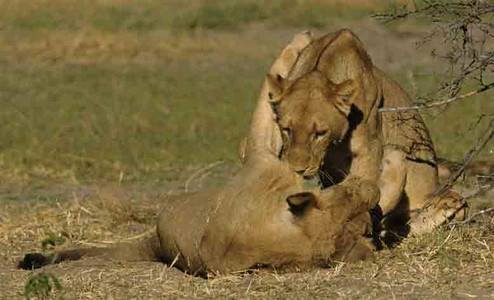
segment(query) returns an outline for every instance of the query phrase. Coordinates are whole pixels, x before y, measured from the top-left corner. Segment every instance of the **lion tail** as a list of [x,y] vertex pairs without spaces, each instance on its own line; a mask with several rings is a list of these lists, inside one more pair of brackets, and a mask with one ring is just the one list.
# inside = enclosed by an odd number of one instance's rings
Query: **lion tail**
[[109,247],[98,247],[73,249],[61,251],[46,255],[39,253],[27,253],[17,266],[18,268],[28,270],[40,268],[44,266],[70,260],[78,260],[84,257],[102,257],[114,260],[127,261],[162,261],[159,238],[155,235],[136,243],[124,243]]

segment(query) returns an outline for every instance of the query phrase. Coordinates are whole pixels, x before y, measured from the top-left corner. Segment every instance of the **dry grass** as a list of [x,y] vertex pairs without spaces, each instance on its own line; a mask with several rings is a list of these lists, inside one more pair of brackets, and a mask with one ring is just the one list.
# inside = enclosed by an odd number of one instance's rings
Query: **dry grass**
[[15,262],[26,252],[41,251],[41,242],[51,233],[66,232],[70,238],[67,243],[57,249],[77,246],[106,245],[116,242],[134,240],[152,230],[156,212],[160,210],[161,195],[143,193],[132,188],[115,185],[69,188],[58,200],[41,203],[19,203],[3,204],[0,211],[0,298],[22,298],[26,281],[29,275],[43,272],[55,274],[64,290],[54,293],[55,298],[74,299],[156,299],[164,297],[177,298],[326,298],[361,299],[390,298],[448,298],[491,297],[494,293],[494,216],[482,215],[475,223],[438,230],[430,235],[408,239],[395,249],[377,252],[375,261],[339,265],[333,269],[317,269],[308,272],[279,274],[275,271],[264,270],[246,273],[219,276],[206,280],[190,276],[160,263],[139,263],[111,262],[96,258],[66,263],[31,272],[14,269]]

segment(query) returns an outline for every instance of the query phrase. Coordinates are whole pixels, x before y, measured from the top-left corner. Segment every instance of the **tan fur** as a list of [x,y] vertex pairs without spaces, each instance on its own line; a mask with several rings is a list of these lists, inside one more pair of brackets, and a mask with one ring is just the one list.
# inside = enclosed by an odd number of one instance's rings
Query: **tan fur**
[[[436,156],[425,124],[417,111],[408,111],[396,113],[378,113],[378,107],[389,107],[406,106],[410,104],[408,96],[402,88],[374,65],[360,40],[349,30],[344,29],[315,40],[300,52],[298,59],[286,78],[268,75],[267,84],[261,93],[258,107],[265,106],[267,101],[272,103],[272,112],[256,110],[253,117],[254,123],[267,123],[262,127],[252,126],[249,139],[246,146],[247,151],[252,148],[249,144],[257,136],[269,136],[273,139],[255,144],[256,148],[280,155],[295,171],[310,177],[319,171],[325,187],[337,183],[345,184],[347,174],[371,181],[379,181],[381,192],[380,204],[385,214],[404,216],[403,222],[412,217],[410,231],[417,234],[430,231],[440,223],[445,222],[466,205],[460,197],[445,197],[455,209],[449,209],[427,224],[427,219],[415,225],[413,221],[418,218],[412,215],[421,210],[436,190],[438,183]],[[441,198],[433,198],[434,205],[424,215],[434,215],[440,205]],[[271,93],[272,99],[266,101],[265,93]],[[273,110],[277,117],[272,117]]]
[[[251,134],[242,140],[239,147],[239,155],[242,162],[246,160],[249,152],[262,151],[277,155],[276,150],[282,147],[282,143],[281,138],[277,129],[277,124],[273,121],[275,117],[268,102],[268,92],[267,81],[265,81],[257,102],[257,106],[254,113],[250,129]],[[272,66],[269,72],[272,76],[286,78],[299,56],[301,50],[311,43],[312,39],[312,34],[309,30],[295,35],[292,40],[283,50]]]
[[221,189],[179,196],[167,201],[158,221],[156,237],[135,245],[124,245],[111,249],[95,248],[64,251],[50,255],[28,254],[18,266],[27,269],[70,259],[78,259],[86,255],[105,255],[109,258],[131,260],[160,260],[194,274],[203,274],[208,271],[220,273],[243,270],[260,265],[271,266],[277,268],[302,268],[310,266],[326,266],[335,261],[352,261],[372,256],[374,247],[367,236],[371,233],[371,223],[368,211],[378,203],[379,191],[376,185],[355,179],[349,189],[338,186],[322,191],[304,189],[302,179],[291,171],[287,165],[272,156],[256,155],[247,161],[243,169]]

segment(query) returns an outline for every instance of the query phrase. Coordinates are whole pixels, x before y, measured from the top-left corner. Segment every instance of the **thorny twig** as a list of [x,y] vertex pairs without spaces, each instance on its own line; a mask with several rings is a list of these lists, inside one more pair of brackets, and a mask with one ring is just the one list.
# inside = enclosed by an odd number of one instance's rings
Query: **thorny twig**
[[474,145],[464,157],[462,161],[461,166],[443,185],[438,188],[434,194],[434,196],[441,195],[450,189],[454,182],[462,175],[465,170],[467,166],[473,159],[487,144],[490,141],[494,138],[494,118],[492,118],[490,123],[484,134],[482,134]]
[[494,184],[490,184],[490,185],[485,186],[481,188],[475,192],[469,195],[464,197],[465,201],[466,200],[478,197],[479,196],[494,188]]
[[492,88],[494,88],[494,81],[474,91],[455,97],[440,101],[429,103],[421,103],[413,106],[403,107],[390,107],[380,108],[378,112],[395,112],[412,110],[416,110],[426,108],[430,108],[445,105],[455,101],[467,98],[476,95]]
[[432,28],[417,44],[421,46],[435,39],[441,43],[432,50],[432,56],[447,60],[449,64],[448,72],[444,76],[445,80],[437,91],[446,95],[450,98],[454,98],[466,81],[478,82],[482,86],[486,86],[484,72],[493,72],[494,64],[494,52],[490,46],[490,42],[494,35],[494,23],[492,19],[494,12],[494,5],[493,1],[471,0],[423,0],[421,5],[414,4],[413,9],[408,9],[404,6],[394,11],[376,14],[374,18],[389,22],[413,16],[428,19],[432,24]]
[[476,217],[480,215],[487,214],[493,212],[494,212],[494,207],[489,208],[485,209],[484,209],[477,212],[473,214],[469,217],[466,219],[462,221],[450,222],[448,225],[452,226],[466,224],[470,222]]

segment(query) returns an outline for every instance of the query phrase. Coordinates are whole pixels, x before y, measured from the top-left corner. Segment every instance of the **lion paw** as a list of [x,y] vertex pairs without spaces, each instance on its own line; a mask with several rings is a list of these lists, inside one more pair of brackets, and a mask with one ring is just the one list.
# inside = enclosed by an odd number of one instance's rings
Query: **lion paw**
[[460,221],[465,219],[468,211],[468,206],[466,200],[456,193],[450,192],[450,194],[444,197],[433,199],[431,204],[427,206],[419,213],[411,217],[410,224],[410,234],[418,235],[432,232],[433,229],[452,220]]

